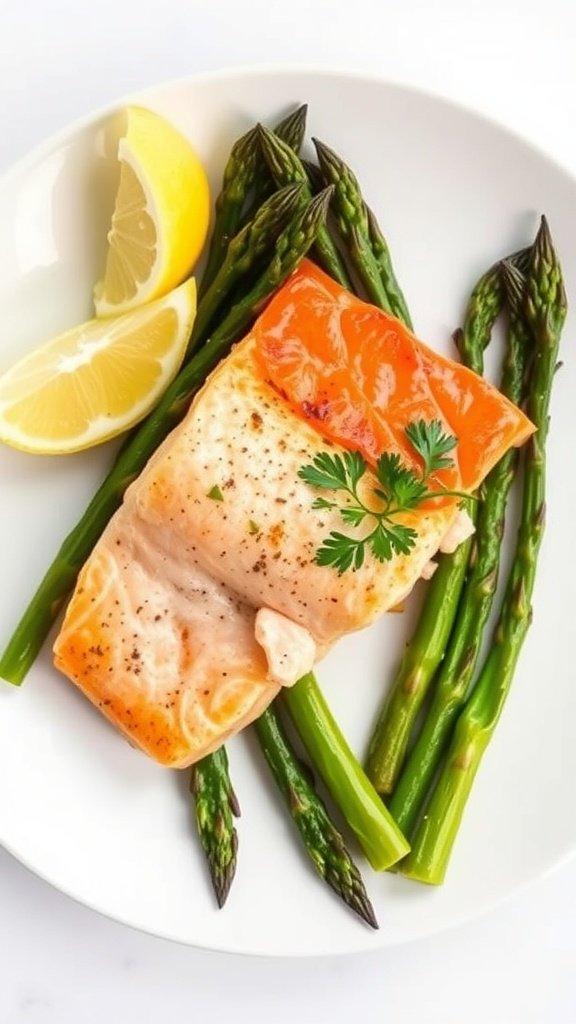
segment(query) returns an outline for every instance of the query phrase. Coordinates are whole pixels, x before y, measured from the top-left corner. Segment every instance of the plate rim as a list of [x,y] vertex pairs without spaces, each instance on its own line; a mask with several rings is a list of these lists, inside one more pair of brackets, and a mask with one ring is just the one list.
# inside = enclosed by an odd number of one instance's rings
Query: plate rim
[[551,167],[565,175],[576,185],[576,167],[550,155],[525,133],[476,106],[463,102],[439,89],[421,87],[410,82],[373,72],[329,65],[287,62],[252,64],[238,64],[154,81],[144,87],[124,93],[105,103],[92,107],[86,112],[40,140],[37,144],[9,163],[0,174],[0,188],[7,184],[13,176],[17,176],[67,139],[96,123],[99,119],[109,116],[121,106],[142,101],[148,94],[183,86],[188,83],[222,81],[229,77],[261,77],[306,75],[321,78],[338,78],[368,84],[378,84],[419,97],[430,99],[458,113],[472,117],[490,128],[503,132],[512,139],[528,148]]

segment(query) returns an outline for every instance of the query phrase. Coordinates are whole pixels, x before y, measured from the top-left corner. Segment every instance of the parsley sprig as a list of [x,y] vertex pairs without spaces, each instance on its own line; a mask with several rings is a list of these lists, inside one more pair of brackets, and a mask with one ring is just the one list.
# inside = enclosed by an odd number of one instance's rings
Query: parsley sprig
[[312,509],[338,510],[344,523],[354,528],[361,527],[367,520],[372,526],[371,532],[362,537],[350,536],[333,530],[315,553],[315,561],[321,566],[332,566],[341,574],[350,569],[360,569],[368,548],[379,562],[389,561],[394,555],[408,554],[417,542],[417,531],[394,520],[398,514],[415,508],[427,500],[441,496],[469,497],[461,492],[448,490],[440,484],[433,488],[434,476],[439,470],[454,466],[454,459],[448,454],[456,448],[457,438],[443,432],[441,421],[416,420],[405,427],[405,434],[415,452],[423,460],[420,473],[405,464],[397,453],[384,453],[377,460],[375,473],[379,485],[371,489],[380,506],[371,508],[359,497],[358,486],[367,469],[367,463],[358,451],[347,451],[340,454],[318,453],[310,465],[303,466],[298,473],[299,477],[312,487],[329,492],[346,492],[346,504],[321,496],[314,500]]

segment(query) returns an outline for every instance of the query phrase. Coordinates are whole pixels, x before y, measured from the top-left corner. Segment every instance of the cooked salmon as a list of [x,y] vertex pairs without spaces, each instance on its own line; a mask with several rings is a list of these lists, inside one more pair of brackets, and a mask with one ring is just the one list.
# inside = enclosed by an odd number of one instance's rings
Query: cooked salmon
[[[284,685],[292,685],[344,634],[364,627],[405,598],[456,524],[459,499],[445,497],[397,517],[418,532],[414,550],[381,564],[369,553],[361,568],[341,574],[315,561],[315,552],[332,530],[343,530],[338,510],[311,508],[316,494],[297,474],[322,451],[360,450],[370,466],[383,451],[396,451],[412,466],[418,462],[403,430],[414,419],[437,420],[459,439],[453,466],[437,473],[439,484],[468,492],[475,488],[509,446],[521,444],[533,430],[527,418],[483,379],[427,348],[393,318],[352,296],[306,260],[274,297],[249,334],[216,369],[195,398],[183,422],[170,434],[131,487],[82,571],[54,648],[56,664],[132,742],[165,766],[187,767],[255,719]],[[370,470],[364,485],[369,489],[376,481]]]

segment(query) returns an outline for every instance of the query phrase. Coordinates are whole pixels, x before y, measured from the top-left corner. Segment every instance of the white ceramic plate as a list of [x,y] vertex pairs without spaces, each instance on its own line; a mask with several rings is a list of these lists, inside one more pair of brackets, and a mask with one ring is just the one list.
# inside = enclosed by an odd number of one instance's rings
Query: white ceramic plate
[[[93,908],[148,932],[212,949],[278,955],[342,953],[406,941],[446,928],[482,911],[560,862],[576,846],[576,816],[571,812],[576,771],[576,673],[572,647],[576,590],[572,546],[576,489],[574,468],[576,369],[568,323],[563,348],[564,367],[555,384],[550,450],[549,517],[535,596],[535,618],[499,730],[479,773],[444,887],[432,890],[389,874],[363,872],[382,927],[374,934],[357,922],[316,879],[301,852],[252,739],[246,735],[229,744],[234,782],[242,805],[239,869],[226,909],[216,912],[195,839],[186,776],[163,770],[129,747],[70,684],[52,670],[48,645],[21,689],[0,688],[0,841],[39,875]],[[356,169],[386,231],[419,335],[445,352],[473,280],[494,259],[530,240],[540,211],[546,211],[564,264],[569,293],[576,294],[576,183],[536,151],[493,124],[445,102],[381,82],[335,74],[298,71],[245,71],[206,76],[151,89],[137,99],[173,120],[198,146],[216,186],[230,142],[258,118],[272,123],[297,101],[309,102],[309,130],[336,148]],[[114,161],[103,142],[109,111],[59,136],[26,159],[0,182],[0,371],[27,349],[90,313],[91,287],[100,270],[114,187]],[[64,534],[80,514],[113,455],[110,446],[83,456],[46,459],[0,450],[0,642],[2,646]],[[389,617],[374,629],[344,641],[322,666],[320,676],[334,711],[361,756],[379,700],[396,664],[415,610]]]

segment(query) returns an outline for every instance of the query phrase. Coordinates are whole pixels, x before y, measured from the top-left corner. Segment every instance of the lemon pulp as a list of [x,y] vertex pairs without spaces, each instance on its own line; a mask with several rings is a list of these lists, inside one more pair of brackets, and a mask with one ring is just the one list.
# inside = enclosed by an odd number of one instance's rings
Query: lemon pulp
[[11,446],[42,454],[67,453],[87,448],[122,433],[147,415],[176,374],[184,357],[196,310],[195,280],[191,279],[164,297],[113,319],[95,319],[68,330],[26,356],[0,378],[0,439]]
[[167,293],[189,275],[202,250],[208,230],[210,211],[210,198],[207,178],[198,156],[186,138],[164,118],[144,108],[132,106],[126,108],[126,131],[119,143],[120,178],[108,241],[108,250],[103,278],[95,288],[95,311],[100,317],[118,314]]

